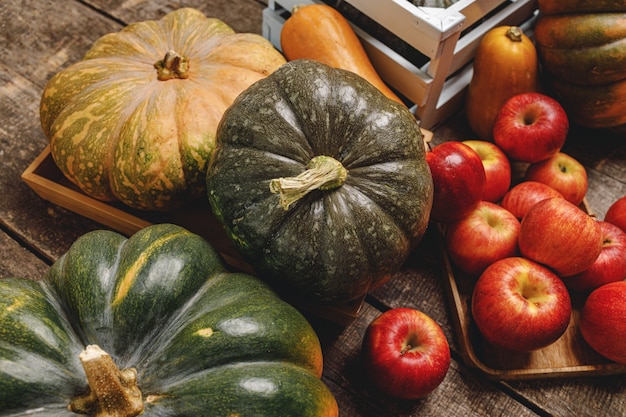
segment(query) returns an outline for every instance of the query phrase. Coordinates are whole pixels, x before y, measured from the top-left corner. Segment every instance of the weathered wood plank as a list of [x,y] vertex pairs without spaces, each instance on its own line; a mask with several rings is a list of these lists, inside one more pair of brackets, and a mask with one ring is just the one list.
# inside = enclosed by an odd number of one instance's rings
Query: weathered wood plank
[[20,180],[21,174],[47,144],[39,124],[39,102],[44,85],[50,77],[61,69],[81,59],[84,53],[99,36],[120,28],[119,24],[78,2],[71,1],[65,2],[25,0],[4,4],[0,11],[1,28],[0,42],[3,46],[4,59],[0,64],[0,105],[2,109],[0,134],[2,175],[0,179],[0,188],[4,194],[0,202],[0,223],[9,230],[18,235],[37,252],[51,260],[56,259],[80,234],[101,226],[42,200]]
[[527,400],[534,403],[538,409],[545,410],[546,415],[555,416],[598,417],[621,417],[626,416],[626,379],[623,375],[610,377],[594,378],[568,378],[555,380],[533,381],[510,383],[511,389]]
[[248,0],[226,1],[210,0],[166,1],[138,0],[131,1],[123,0],[91,0],[86,2],[115,18],[127,23],[148,20],[157,19],[170,12],[181,7],[192,7],[204,12],[207,16],[217,18],[222,20],[238,32],[261,33],[262,23],[260,18],[262,11],[267,5],[267,1]]
[[372,389],[365,374],[362,361],[360,347],[367,326],[380,312],[369,305],[365,305],[358,319],[351,325],[338,334],[324,328],[317,330],[323,343],[326,367],[323,378],[329,387],[336,388],[336,394],[342,416],[376,417],[433,416],[535,416],[536,414],[499,390],[497,386],[479,379],[471,372],[453,358],[450,369],[442,384],[424,399],[413,401],[402,401],[387,397]]
[[3,193],[0,203],[0,224],[20,237],[36,251],[52,261],[68,248],[70,243],[80,234],[100,226],[81,217],[58,207],[47,203],[40,199],[20,178],[21,174],[46,144],[46,140],[39,126],[38,109],[41,88],[0,63],[0,78],[3,83],[0,87],[0,106],[3,110],[1,118],[0,139],[1,148],[0,157],[0,164],[2,171],[0,178],[0,189]]
[[49,264],[38,258],[30,251],[22,246],[15,240],[5,233],[0,232],[0,278],[11,277],[21,277],[36,280],[41,279],[47,272]]
[[5,2],[0,9],[0,20],[3,24],[0,34],[0,44],[4,50],[2,64],[12,69],[38,86],[43,87],[48,79],[60,69],[80,60],[86,51],[97,38],[109,32],[120,29],[121,25],[103,16],[97,12],[74,1],[59,2],[52,0],[41,1],[37,0],[22,0],[18,2]]

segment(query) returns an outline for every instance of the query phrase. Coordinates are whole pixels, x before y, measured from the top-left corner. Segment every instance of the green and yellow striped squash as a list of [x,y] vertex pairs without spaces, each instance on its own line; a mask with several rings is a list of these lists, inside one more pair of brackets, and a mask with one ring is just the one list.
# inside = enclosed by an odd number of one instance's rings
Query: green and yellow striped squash
[[215,144],[215,131],[224,111],[238,94],[254,82],[267,76],[285,62],[284,57],[261,35],[250,33],[238,33],[219,19],[207,17],[199,11],[191,8],[182,8],[165,15],[161,20],[133,23],[119,32],[107,34],[96,41],[82,60],[55,74],[46,85],[40,102],[40,116],[42,128],[50,143],[52,157],[61,171],[87,195],[103,201],[120,201],[133,208],[149,210],[167,210],[183,205],[189,200],[204,195],[204,175]]
[[622,130],[626,124],[624,108],[626,101],[626,0],[600,0],[596,1],[582,0],[569,1],[565,0],[542,0],[538,2],[540,13],[534,32],[538,53],[544,76],[544,84],[548,91],[561,103],[571,119],[580,125],[591,128]]
[[282,300],[261,281],[251,275],[228,272],[211,246],[199,236],[177,226],[161,224],[143,229],[128,239],[111,231],[94,231],[80,237],[52,267],[42,281],[13,278],[0,279],[0,410],[12,416],[74,417],[76,412],[102,417],[125,416],[265,416],[336,417],[338,413],[336,400],[321,379],[322,355],[318,338],[311,326],[297,310]]
[[620,12],[623,12],[626,4],[623,0],[538,0],[538,5],[541,13],[545,15],[562,14],[587,13]]
[[602,85],[626,79],[626,3],[623,13],[566,14],[542,16],[538,21],[535,28],[535,35],[538,52],[545,70],[558,79],[570,83],[582,85]]

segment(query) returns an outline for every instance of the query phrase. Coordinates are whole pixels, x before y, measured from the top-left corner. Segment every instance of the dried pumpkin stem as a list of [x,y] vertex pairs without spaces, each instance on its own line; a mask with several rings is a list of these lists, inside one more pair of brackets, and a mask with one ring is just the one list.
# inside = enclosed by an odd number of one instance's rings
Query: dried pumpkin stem
[[163,59],[155,63],[154,66],[157,71],[158,80],[165,81],[172,79],[184,79],[188,78],[189,63],[187,58],[178,54],[176,51],[168,51]]
[[506,35],[511,41],[516,42],[521,42],[523,39],[523,31],[520,27],[514,26],[510,26],[506,32]]
[[74,398],[69,405],[70,410],[76,413],[85,414],[96,417],[133,417],[142,413],[144,407],[141,393],[137,385],[137,371],[133,368],[119,370],[110,356],[97,345],[89,345],[80,353],[79,358],[86,373],[89,390],[87,394]]
[[333,158],[328,156],[317,156],[310,161],[305,170],[299,176],[274,179],[270,180],[270,192],[279,194],[281,206],[286,210],[294,203],[313,190],[331,190],[340,187],[346,180],[348,171],[340,162]]

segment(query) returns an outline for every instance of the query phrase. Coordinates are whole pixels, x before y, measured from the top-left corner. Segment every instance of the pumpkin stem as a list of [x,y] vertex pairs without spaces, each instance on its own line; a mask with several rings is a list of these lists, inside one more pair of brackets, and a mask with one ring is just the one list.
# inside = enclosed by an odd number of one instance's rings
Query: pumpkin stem
[[137,385],[137,371],[133,368],[124,369],[120,371],[110,356],[97,345],[89,345],[80,353],[79,358],[86,373],[89,390],[87,394],[74,398],[69,405],[70,410],[76,413],[85,414],[95,417],[133,417],[142,413],[144,407],[141,393]]
[[509,27],[506,33],[506,35],[511,41],[516,42],[521,42],[523,39],[523,31],[520,27],[516,26],[512,26],[510,27]]
[[168,51],[163,59],[155,63],[154,66],[157,71],[158,80],[165,81],[172,79],[184,79],[188,78],[188,73],[189,63],[187,58],[178,54],[174,51]]
[[310,161],[305,170],[300,175],[293,177],[273,179],[270,182],[270,192],[279,194],[281,206],[286,210],[295,202],[310,192],[317,189],[322,190],[331,190],[340,187],[346,180],[348,171],[341,163],[332,157],[324,156],[317,156]]

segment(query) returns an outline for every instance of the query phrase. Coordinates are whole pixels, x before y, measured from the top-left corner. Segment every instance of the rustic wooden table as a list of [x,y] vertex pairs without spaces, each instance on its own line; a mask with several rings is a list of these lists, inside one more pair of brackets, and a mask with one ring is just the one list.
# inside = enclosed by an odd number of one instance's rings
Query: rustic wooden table
[[[344,328],[313,321],[323,343],[325,358],[324,380],[335,394],[343,416],[391,417],[396,416],[626,416],[626,379],[624,375],[581,377],[566,377],[520,381],[493,381],[464,363],[443,284],[443,273],[434,235],[431,231],[425,238],[402,271],[390,282],[368,296],[357,319]],[[46,81],[57,71],[79,60],[92,43],[103,34],[118,30],[130,22],[159,18],[169,11],[182,6],[196,7],[211,16],[220,18],[239,31],[261,33],[263,9],[267,6],[267,1],[255,0],[122,1],[118,0],[21,0],[2,3],[0,10],[0,168],[0,248],[0,276],[41,277],[50,265],[81,234],[103,226],[43,200],[20,179],[20,175],[47,145],[39,124],[39,99]],[[366,325],[381,311],[400,306],[418,308],[433,317],[443,328],[451,345],[453,359],[449,373],[441,386],[427,398],[417,401],[398,401],[383,397],[370,389],[364,379],[360,359],[360,345]],[[571,134],[564,150],[583,162],[588,170],[590,186],[587,198],[592,209],[601,219],[612,201],[626,193],[626,142],[624,138],[576,128]],[[434,130],[434,143],[472,137],[461,113]]]

